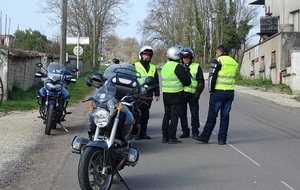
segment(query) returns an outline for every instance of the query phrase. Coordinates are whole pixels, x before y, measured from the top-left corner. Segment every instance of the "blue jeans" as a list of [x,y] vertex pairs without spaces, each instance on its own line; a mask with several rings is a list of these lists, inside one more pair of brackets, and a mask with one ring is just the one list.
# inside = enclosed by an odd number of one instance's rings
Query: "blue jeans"
[[199,130],[198,130],[200,126],[199,119],[199,100],[197,99],[192,98],[182,104],[182,107],[180,115],[180,123],[181,121],[182,132],[185,134],[189,134],[190,132],[190,130],[188,126],[187,111],[187,106],[188,104],[190,109],[191,115],[191,123],[192,135],[194,135],[198,136],[199,134]]
[[217,115],[218,117],[218,113],[220,110],[220,126],[218,136],[218,141],[221,142],[226,142],[229,123],[229,114],[231,110],[232,101],[234,100],[234,91],[232,90],[216,90],[210,94],[209,109],[208,113],[207,120],[202,133],[201,132],[200,138],[204,140],[209,140],[216,123]]

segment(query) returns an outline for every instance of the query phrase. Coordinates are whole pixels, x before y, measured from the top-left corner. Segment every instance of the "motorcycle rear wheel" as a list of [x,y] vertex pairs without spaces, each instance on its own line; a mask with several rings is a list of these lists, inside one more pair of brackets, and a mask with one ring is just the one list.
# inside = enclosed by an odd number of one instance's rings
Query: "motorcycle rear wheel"
[[48,107],[46,119],[46,124],[45,133],[46,135],[50,135],[51,130],[56,123],[55,124],[54,117],[54,106],[53,104],[49,104]]
[[109,164],[105,174],[101,173],[103,169],[103,159],[104,153],[102,149],[100,149],[93,147],[87,147],[82,154],[79,161],[78,170],[78,178],[81,189],[86,190],[91,190],[95,189],[100,190],[108,190],[111,188],[113,177],[112,170],[112,166]]

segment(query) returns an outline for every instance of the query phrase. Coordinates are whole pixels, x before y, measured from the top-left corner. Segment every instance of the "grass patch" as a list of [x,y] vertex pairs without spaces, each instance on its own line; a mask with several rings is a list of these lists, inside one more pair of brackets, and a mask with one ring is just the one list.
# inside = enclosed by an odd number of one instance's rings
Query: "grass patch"
[[[36,96],[37,96],[37,91],[44,85],[41,83],[39,84],[34,86],[28,90],[24,91],[21,90],[17,88],[13,88],[13,89],[8,95],[8,99],[7,101],[3,101],[0,105],[0,112],[4,112],[20,110],[25,110],[38,109],[38,104]],[[96,88],[86,86],[85,81],[86,77],[89,76],[93,76],[91,75],[95,72],[93,71],[89,71],[82,77],[78,78],[76,84],[70,84],[66,87],[70,95],[70,100],[69,105],[71,105],[75,103],[77,103],[84,99],[85,96],[95,89]]]
[[237,85],[246,86],[254,86],[262,89],[263,90],[267,91],[283,93],[292,94],[292,89],[291,91],[290,87],[284,84],[272,84],[272,81],[270,80],[260,78],[258,79],[244,79],[239,75],[237,75],[235,84]]

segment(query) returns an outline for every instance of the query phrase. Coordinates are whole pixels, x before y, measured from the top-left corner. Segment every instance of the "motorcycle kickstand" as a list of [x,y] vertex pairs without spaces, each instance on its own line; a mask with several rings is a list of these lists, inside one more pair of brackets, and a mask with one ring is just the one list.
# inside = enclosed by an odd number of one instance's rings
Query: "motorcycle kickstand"
[[65,128],[61,123],[57,123],[67,132],[70,132],[66,129],[68,128]]
[[124,180],[119,173],[118,171],[116,174],[117,177],[120,181],[121,182],[125,185],[128,190],[130,190],[129,186],[128,186]]

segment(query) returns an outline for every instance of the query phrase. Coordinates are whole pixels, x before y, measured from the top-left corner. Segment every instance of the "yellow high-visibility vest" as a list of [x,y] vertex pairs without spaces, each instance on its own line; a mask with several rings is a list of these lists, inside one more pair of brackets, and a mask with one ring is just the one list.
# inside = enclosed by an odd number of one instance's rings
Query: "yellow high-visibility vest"
[[216,82],[215,89],[218,90],[234,90],[235,79],[236,71],[238,67],[238,63],[232,58],[230,56],[224,55],[226,56],[221,56],[217,58],[221,64],[222,65],[221,69],[218,73],[218,76]]
[[193,95],[196,91],[196,89],[198,85],[198,83],[196,79],[197,74],[199,66],[199,64],[197,63],[191,63],[189,67],[190,68],[191,80],[191,85],[189,86],[185,86],[184,89],[185,92],[193,93]]
[[178,78],[175,73],[175,69],[176,67],[179,63],[172,61],[168,61],[163,67],[161,71],[162,77],[162,92],[171,93],[176,93],[182,91],[184,87],[182,83]]
[[[150,66],[148,73],[146,70],[143,65],[139,62],[136,62],[134,65],[143,71],[145,71],[140,73],[141,74],[141,78],[138,79],[140,83],[144,83],[145,80],[147,76],[150,76],[154,77],[156,70],[156,68],[154,64],[149,63],[149,68]],[[144,86],[147,87],[147,85]],[[148,75],[145,75],[146,74]]]

